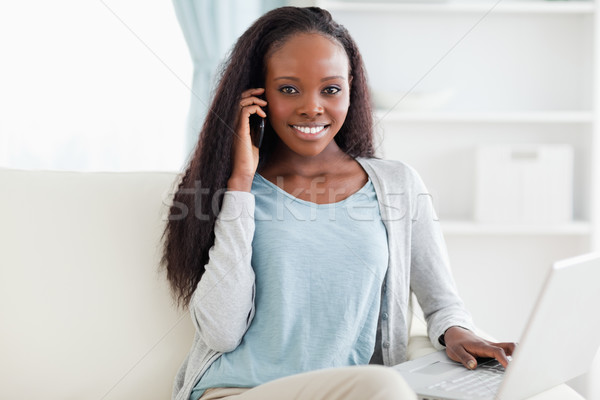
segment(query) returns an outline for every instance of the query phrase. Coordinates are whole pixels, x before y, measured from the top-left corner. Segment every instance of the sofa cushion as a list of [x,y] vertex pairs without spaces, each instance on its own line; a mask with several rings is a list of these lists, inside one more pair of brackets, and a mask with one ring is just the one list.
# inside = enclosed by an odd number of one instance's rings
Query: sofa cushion
[[176,173],[144,172],[120,173],[86,173],[5,170],[0,170],[0,265],[0,333],[1,375],[0,398],[81,399],[165,399],[170,397],[173,378],[191,345],[193,331],[188,313],[174,309],[164,275],[159,269],[160,240],[167,208],[164,204],[176,177]]

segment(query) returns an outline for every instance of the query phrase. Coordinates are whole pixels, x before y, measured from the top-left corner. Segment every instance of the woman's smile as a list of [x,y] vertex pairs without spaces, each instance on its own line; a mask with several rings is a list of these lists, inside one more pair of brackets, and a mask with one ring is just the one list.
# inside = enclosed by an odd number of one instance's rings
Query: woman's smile
[[328,133],[329,125],[321,124],[311,124],[307,125],[294,125],[290,126],[295,130],[295,132],[301,139],[308,140],[318,140],[324,136]]

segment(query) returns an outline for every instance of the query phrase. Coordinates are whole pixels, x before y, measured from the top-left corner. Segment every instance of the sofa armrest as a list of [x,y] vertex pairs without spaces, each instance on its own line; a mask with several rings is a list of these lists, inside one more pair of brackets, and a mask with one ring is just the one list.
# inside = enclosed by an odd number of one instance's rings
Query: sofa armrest
[[421,316],[417,314],[413,314],[407,349],[407,356],[408,360],[413,360],[437,351],[429,339],[427,332],[426,324]]

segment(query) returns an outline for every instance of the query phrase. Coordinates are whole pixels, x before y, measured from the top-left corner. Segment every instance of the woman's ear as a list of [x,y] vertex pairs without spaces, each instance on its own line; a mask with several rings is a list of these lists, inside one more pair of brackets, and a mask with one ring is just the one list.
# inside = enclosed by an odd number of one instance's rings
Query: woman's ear
[[352,85],[353,77],[353,75],[349,75],[348,84],[349,82],[349,87],[353,86]]

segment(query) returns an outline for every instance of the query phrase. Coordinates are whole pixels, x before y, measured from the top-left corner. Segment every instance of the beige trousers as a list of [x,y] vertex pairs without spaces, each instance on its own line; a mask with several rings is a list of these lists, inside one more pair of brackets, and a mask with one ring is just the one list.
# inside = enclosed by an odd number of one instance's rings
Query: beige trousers
[[375,365],[322,369],[281,378],[252,388],[215,388],[209,389],[201,396],[200,400],[214,400],[218,399],[239,400],[416,400],[417,396],[404,381],[400,374],[387,367]]

